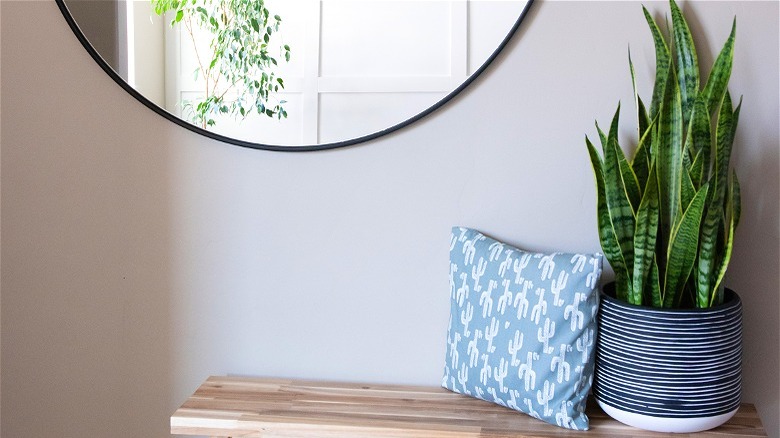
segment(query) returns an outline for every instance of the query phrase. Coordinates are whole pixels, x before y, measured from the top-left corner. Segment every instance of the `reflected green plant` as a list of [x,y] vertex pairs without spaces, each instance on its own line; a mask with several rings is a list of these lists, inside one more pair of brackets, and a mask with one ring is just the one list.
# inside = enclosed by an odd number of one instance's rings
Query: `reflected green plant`
[[[243,118],[253,113],[280,119],[288,117],[284,107],[285,101],[275,99],[274,94],[284,89],[284,80],[273,71],[279,62],[272,52],[285,61],[290,61],[291,51],[287,44],[271,48],[272,35],[279,31],[282,19],[279,15],[271,15],[263,0],[151,0],[154,10],[158,15],[171,14],[171,26],[182,25],[192,41],[198,65],[195,71],[196,79],[200,78],[205,86],[203,97],[185,102],[184,109],[193,123],[204,128],[215,126],[217,115],[228,115]],[[199,28],[209,33],[210,39],[207,52],[196,44]]]

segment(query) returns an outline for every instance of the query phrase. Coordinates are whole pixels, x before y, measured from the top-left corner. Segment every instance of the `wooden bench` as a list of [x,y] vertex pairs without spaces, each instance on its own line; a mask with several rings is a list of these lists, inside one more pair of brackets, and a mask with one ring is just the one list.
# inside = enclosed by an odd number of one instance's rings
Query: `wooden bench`
[[588,432],[568,431],[506,408],[434,387],[341,383],[314,381],[237,377],[210,377],[197,390],[171,417],[171,433],[182,435],[206,435],[223,437],[348,438],[441,438],[489,437],[493,438],[548,437],[624,437],[685,436],[730,438],[767,436],[753,405],[743,404],[737,414],[726,424],[716,429],[698,434],[680,435],[650,433],[626,426],[607,417],[592,401],[587,404],[591,427]]

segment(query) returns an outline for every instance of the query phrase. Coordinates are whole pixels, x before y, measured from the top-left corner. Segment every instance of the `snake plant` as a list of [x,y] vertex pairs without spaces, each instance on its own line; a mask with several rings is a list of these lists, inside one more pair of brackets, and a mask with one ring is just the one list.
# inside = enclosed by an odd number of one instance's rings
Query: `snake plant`
[[638,143],[629,161],[618,142],[619,105],[606,134],[596,125],[601,145],[601,155],[586,135],[586,143],[596,180],[598,229],[601,246],[615,273],[615,293],[617,298],[638,305],[670,308],[691,307],[706,308],[722,303],[724,298],[723,279],[732,254],[733,238],[740,216],[740,191],[736,173],[728,169],[742,99],[734,110],[727,87],[732,67],[736,25],[735,19],[729,36],[714,63],[706,82],[700,78],[697,54],[688,24],[675,1],[670,0],[672,22],[671,35],[665,35],[647,10],[643,10],[654,41],[656,60],[655,82],[649,109],[638,95],[634,70],[629,50],[628,60],[634,93],[638,130]]

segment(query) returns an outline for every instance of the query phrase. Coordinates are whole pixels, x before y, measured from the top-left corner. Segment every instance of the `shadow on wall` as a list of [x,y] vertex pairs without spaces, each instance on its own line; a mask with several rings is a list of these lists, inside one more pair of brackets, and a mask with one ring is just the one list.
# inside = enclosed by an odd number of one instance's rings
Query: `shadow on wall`
[[[3,289],[2,326],[2,429],[6,437],[57,436],[162,436],[168,429],[168,415],[179,400],[173,400],[171,328],[171,230],[169,180],[169,148],[158,145],[170,143],[163,130],[137,128],[161,123],[153,112],[126,109],[140,106],[100,70],[75,39],[53,2],[3,2],[2,7],[2,105],[5,109],[2,120],[2,285]],[[102,96],[93,102],[84,96]]]
[[[780,215],[780,137],[775,126],[775,138],[760,138],[760,146],[748,146],[739,131],[735,143],[738,165],[742,169],[751,169],[752,172],[739,172],[742,197],[742,218],[735,239],[734,251],[726,280],[727,285],[740,293],[743,300],[745,318],[743,324],[746,336],[744,341],[743,364],[743,376],[766,376],[766,378],[743,378],[743,394],[750,394],[749,402],[756,403],[765,428],[771,433],[778,433],[778,413],[780,406],[777,387],[774,391],[765,389],[770,376],[775,375],[780,367],[780,358],[776,346],[780,344],[780,323],[778,319],[780,280],[780,239],[777,235]],[[743,111],[742,120],[750,118],[749,111]]]

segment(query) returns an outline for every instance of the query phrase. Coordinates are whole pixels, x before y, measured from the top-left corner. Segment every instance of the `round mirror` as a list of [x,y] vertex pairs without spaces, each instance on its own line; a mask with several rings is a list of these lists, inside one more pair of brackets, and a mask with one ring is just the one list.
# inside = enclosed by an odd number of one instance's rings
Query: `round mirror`
[[56,0],[71,29],[100,66],[128,92],[169,120],[198,133],[233,144],[252,148],[291,151],[318,150],[350,145],[373,139],[408,125],[439,108],[468,85],[487,67],[516,31],[533,0],[71,0]]

